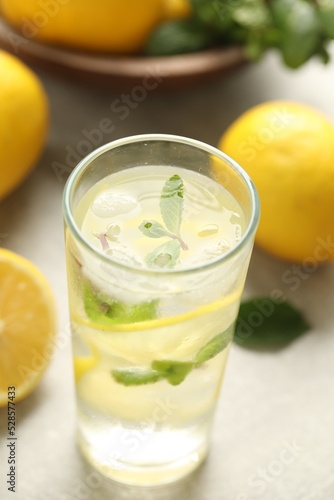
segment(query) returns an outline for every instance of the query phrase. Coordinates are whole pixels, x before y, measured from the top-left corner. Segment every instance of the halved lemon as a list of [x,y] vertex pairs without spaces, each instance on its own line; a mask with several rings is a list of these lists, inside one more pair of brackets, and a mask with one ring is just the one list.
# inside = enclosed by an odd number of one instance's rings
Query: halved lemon
[[55,307],[53,294],[49,284],[39,269],[28,260],[8,250],[0,249],[0,406],[6,406],[8,399],[8,390],[12,397],[15,392],[15,401],[22,399],[30,393],[36,387],[49,363],[56,344],[55,338],[56,333]]

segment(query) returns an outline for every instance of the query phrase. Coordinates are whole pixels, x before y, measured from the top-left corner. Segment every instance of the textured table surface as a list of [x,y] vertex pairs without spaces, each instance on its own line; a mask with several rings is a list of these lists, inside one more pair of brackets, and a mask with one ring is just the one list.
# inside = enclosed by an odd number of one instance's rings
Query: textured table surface
[[[261,352],[233,346],[216,415],[211,452],[205,464],[190,478],[173,486],[149,490],[114,486],[92,471],[80,457],[74,443],[75,416],[64,258],[61,197],[68,170],[75,159],[66,156],[71,149],[84,151],[85,133],[100,127],[103,119],[110,128],[95,140],[102,143],[127,135],[156,132],[186,135],[215,145],[226,126],[247,108],[267,99],[296,99],[318,107],[334,119],[334,62],[326,67],[315,60],[297,72],[284,69],[275,55],[270,55],[257,65],[246,66],[227,76],[189,90],[159,93],[159,89],[153,90],[137,106],[131,105],[122,113],[113,111],[122,97],[122,91],[101,90],[40,73],[50,97],[52,120],[47,147],[35,171],[23,185],[0,205],[0,236],[2,245],[22,254],[37,264],[50,280],[56,295],[58,314],[58,344],[53,360],[39,387],[29,398],[17,405],[18,434],[18,460],[17,493],[7,492],[4,474],[7,470],[5,442],[1,440],[0,455],[0,498],[27,500],[183,499],[200,500],[331,500],[334,493],[334,265],[326,265],[294,280],[294,287],[286,277],[296,275],[294,268],[255,249],[253,255],[245,289],[245,296],[267,295],[275,288],[279,288],[291,302],[302,309],[312,325],[312,330],[284,349],[274,352]],[[7,415],[2,409],[0,416],[2,439]]]

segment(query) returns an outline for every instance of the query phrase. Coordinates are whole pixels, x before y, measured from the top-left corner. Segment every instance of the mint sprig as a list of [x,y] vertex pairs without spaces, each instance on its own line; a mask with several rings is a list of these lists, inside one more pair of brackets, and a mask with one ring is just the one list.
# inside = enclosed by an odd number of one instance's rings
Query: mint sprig
[[234,328],[234,322],[229,328],[209,341],[206,345],[201,348],[195,356],[194,361],[179,361],[167,359],[159,360],[153,360],[149,369],[143,369],[139,367],[132,367],[112,370],[111,374],[115,381],[127,386],[134,385],[142,385],[159,381],[165,379],[172,385],[177,385],[181,384],[190,372],[194,369],[198,368],[224,350],[232,340]]
[[128,386],[133,386],[144,385],[154,383],[164,378],[163,374],[158,371],[146,369],[136,368],[118,369],[112,370],[112,375],[115,381],[123,385]]
[[183,181],[179,175],[175,174],[167,180],[163,187],[160,199],[160,209],[162,217],[167,228],[179,238],[179,234],[182,218],[184,201],[183,196],[184,188]]
[[153,238],[160,238],[165,236],[172,237],[173,235],[164,228],[164,226],[158,222],[154,220],[145,220],[140,224],[139,228],[142,233],[146,236]]
[[181,237],[180,230],[182,219],[184,201],[183,197],[184,187],[183,181],[179,175],[175,174],[166,181],[162,189],[160,200],[160,212],[165,226],[153,219],[145,220],[137,227],[146,237],[155,238],[169,237],[171,241],[165,243],[157,248],[146,256],[145,260],[146,264],[150,267],[170,268],[176,265],[180,254],[180,249],[187,251],[188,247]]
[[153,361],[151,365],[153,370],[155,370],[159,373],[172,385],[179,385],[186,377],[194,367],[194,363],[192,362],[179,361],[167,360],[157,360]]
[[[193,369],[197,369],[227,348],[232,340],[241,346],[266,347],[275,347],[284,346],[311,328],[300,312],[287,302],[279,303],[265,297],[251,300],[241,303],[238,318],[224,331],[207,342],[195,355],[192,361],[179,361],[167,359],[159,360],[153,360],[149,368],[133,367],[112,370],[111,374],[116,382],[126,386],[137,386],[155,383],[161,380],[166,380],[172,385],[180,385]],[[155,319],[157,315],[158,300],[153,300],[130,306],[114,300],[101,293],[96,291],[94,287],[88,280],[83,280],[83,301],[86,314],[93,321],[103,325],[122,324],[133,323]]]
[[102,325],[123,324],[135,323],[155,319],[157,315],[157,310],[158,300],[154,300],[132,305],[128,305],[113,299],[105,294],[96,291],[93,286],[88,280],[83,280],[82,292],[84,308],[87,315],[91,320]]
[[222,351],[229,345],[233,338],[234,333],[235,323],[232,323],[230,327],[220,334],[216,336],[207,343],[204,347],[200,349],[195,358],[195,364],[197,368],[206,362],[211,359]]
[[156,266],[162,268],[171,268],[175,266],[179,258],[180,254],[180,245],[178,241],[173,240],[165,243],[159,246],[151,252],[146,256],[145,261],[148,266],[152,267]]
[[151,33],[146,45],[146,53],[153,55],[162,55],[177,54],[202,50],[210,47],[219,46],[239,45],[243,50],[244,56],[253,61],[258,60],[269,50],[274,49],[280,54],[286,66],[293,68],[299,68],[314,56],[320,57],[324,62],[328,62],[330,55],[328,48],[330,43],[334,38],[334,0],[190,0],[192,15],[186,19],[168,20],[161,23]]

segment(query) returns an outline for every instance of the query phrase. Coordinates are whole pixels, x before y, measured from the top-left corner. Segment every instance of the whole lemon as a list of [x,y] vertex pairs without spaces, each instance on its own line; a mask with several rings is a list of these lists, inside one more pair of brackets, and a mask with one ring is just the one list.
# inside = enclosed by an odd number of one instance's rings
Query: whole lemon
[[143,46],[150,32],[163,17],[164,7],[164,0],[41,0],[0,0],[0,6],[5,19],[20,30],[25,37],[66,46],[88,50],[107,51],[118,53],[129,53],[139,51]]
[[0,50],[0,200],[2,199],[21,183],[34,166],[43,148],[48,126],[48,104],[46,95],[39,79],[29,68],[12,55]]
[[190,0],[165,0],[165,11],[164,18],[169,19],[175,19],[184,18],[190,16],[191,12],[191,7]]
[[226,130],[219,143],[219,148],[238,162],[248,173],[253,180],[259,192],[262,210],[256,241],[263,249],[283,259],[300,262],[314,261],[318,262],[334,259],[334,126],[329,119],[318,111],[304,104],[286,101],[271,101],[254,107],[243,114]]

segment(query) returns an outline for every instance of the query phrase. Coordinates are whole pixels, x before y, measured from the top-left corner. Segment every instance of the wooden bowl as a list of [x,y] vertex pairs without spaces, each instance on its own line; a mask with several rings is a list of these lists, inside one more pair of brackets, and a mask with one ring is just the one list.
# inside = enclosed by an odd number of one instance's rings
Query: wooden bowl
[[25,38],[22,34],[0,18],[0,46],[19,57],[23,60],[50,71],[81,81],[124,90],[139,85],[155,88],[182,88],[197,84],[228,72],[247,61],[241,47],[235,46],[211,49],[189,54],[153,57],[149,56],[119,56],[112,54],[89,53],[46,44]]

